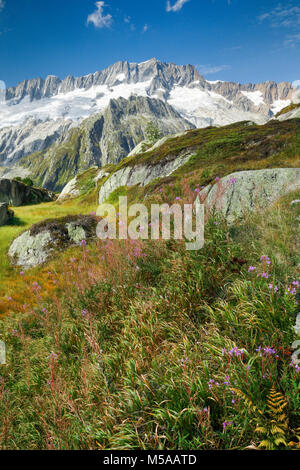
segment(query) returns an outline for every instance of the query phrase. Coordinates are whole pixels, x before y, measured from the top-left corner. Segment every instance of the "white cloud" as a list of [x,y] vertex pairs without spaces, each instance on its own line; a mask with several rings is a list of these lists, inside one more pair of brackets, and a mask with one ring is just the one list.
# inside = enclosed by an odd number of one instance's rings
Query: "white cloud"
[[295,47],[300,41],[300,33],[298,34],[292,35],[287,37],[284,42],[284,45],[287,47]]
[[212,65],[198,65],[197,68],[200,74],[205,75],[214,74],[225,70],[229,70],[231,67],[228,65],[210,66]]
[[171,4],[169,0],[167,1],[166,10],[168,12],[172,11],[175,12],[181,10],[181,9],[185,3],[186,3],[190,0],[177,0],[173,6],[171,6]]
[[103,28],[107,27],[107,28],[111,26],[113,19],[111,15],[110,14],[104,15],[103,9],[106,6],[104,1],[98,1],[94,4],[97,8],[93,13],[88,16],[87,20],[87,24],[92,23],[97,28]]
[[143,33],[147,32],[149,29],[149,28],[148,24],[145,24],[143,28]]
[[272,27],[294,27],[300,25],[300,7],[296,6],[290,3],[284,6],[283,7],[280,3],[277,7],[270,11],[260,15],[257,19],[261,22],[265,21],[269,21]]
[[4,0],[0,0],[0,11],[4,8],[5,4]]

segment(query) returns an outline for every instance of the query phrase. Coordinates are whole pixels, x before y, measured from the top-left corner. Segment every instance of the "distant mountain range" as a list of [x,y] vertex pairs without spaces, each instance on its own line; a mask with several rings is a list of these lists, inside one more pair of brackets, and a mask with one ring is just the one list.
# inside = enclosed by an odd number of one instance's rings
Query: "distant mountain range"
[[38,182],[49,189],[60,189],[75,173],[92,165],[100,166],[118,161],[128,154],[145,136],[145,128],[148,120],[156,121],[164,134],[179,132],[192,127],[219,126],[245,120],[263,124],[290,104],[294,90],[290,82],[277,83],[268,81],[260,84],[242,84],[230,82],[205,80],[192,65],[181,66],[152,59],[142,63],[119,62],[102,71],[79,78],[69,76],[63,80],[53,76],[24,81],[15,87],[8,88],[0,109],[0,175],[7,177],[31,175]]

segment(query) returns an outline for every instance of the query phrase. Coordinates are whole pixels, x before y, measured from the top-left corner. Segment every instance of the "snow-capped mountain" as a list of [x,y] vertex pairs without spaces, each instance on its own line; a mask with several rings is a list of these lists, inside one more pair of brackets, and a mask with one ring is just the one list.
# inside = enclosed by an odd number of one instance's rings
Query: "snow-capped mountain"
[[181,66],[161,62],[153,59],[139,64],[124,62],[119,62],[102,71],[82,77],[76,78],[69,76],[63,80],[53,76],[49,76],[44,80],[40,78],[32,80],[25,80],[16,87],[8,88],[6,92],[6,103],[1,107],[0,118],[0,128],[7,126],[21,124],[27,117],[32,116],[39,120],[64,118],[75,121],[89,116],[104,109],[111,99],[122,97],[128,99],[130,95],[147,96],[165,100],[184,116],[198,127],[210,125],[222,125],[248,118],[259,121],[265,120],[287,105],[293,91],[291,84],[286,82],[278,84],[271,82],[244,85],[228,82],[214,81],[206,81],[192,65]]
[[[50,154],[53,155],[53,149],[67,141],[75,128],[81,127],[95,115],[105,114],[110,104],[121,98],[128,100],[135,96],[147,98],[147,106],[139,102],[135,112],[145,114],[145,108],[147,117],[159,121],[166,119],[163,128],[164,133],[172,132],[176,129],[183,129],[189,126],[204,127],[212,125],[224,125],[243,120],[249,120],[259,123],[264,123],[290,103],[294,91],[291,84],[287,82],[278,83],[270,82],[243,85],[237,83],[205,80],[192,65],[181,66],[161,62],[155,59],[140,63],[119,62],[100,72],[77,78],[70,76],[62,80],[54,76],[48,76],[45,80],[41,79],[25,80],[16,87],[8,88],[0,101],[0,163],[4,168],[1,173],[7,173],[12,166],[18,166],[21,159],[37,152],[44,152],[51,148]],[[99,155],[95,157],[97,164],[122,158],[124,153],[131,150],[138,140],[144,137],[140,128],[132,139],[128,139],[119,156],[103,154],[98,141]],[[117,119],[114,125],[114,133],[121,124]],[[157,105],[158,100],[164,103],[164,109]],[[123,99],[121,105],[129,109]],[[128,119],[119,112],[120,119]],[[17,173],[24,174],[23,166]],[[151,105],[152,99],[156,103]],[[159,108],[159,115],[155,115]]]

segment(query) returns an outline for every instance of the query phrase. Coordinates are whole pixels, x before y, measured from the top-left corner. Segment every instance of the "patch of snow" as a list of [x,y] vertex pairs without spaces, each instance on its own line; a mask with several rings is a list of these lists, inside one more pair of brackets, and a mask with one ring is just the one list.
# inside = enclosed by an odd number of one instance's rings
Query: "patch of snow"
[[69,119],[73,121],[84,119],[97,112],[104,110],[112,99],[116,99],[120,97],[127,99],[132,95],[144,96],[148,96],[148,90],[151,83],[151,79],[147,81],[129,84],[125,83],[110,87],[103,85],[95,86],[85,90],[79,88],[67,93],[61,93],[52,97],[31,102],[28,95],[18,104],[14,105],[12,101],[8,101],[1,105],[0,112],[0,129],[6,127],[20,125],[30,117],[40,120],[45,121],[49,119],[54,120],[62,118]]
[[265,104],[263,97],[263,95],[261,91],[257,91],[251,92],[241,91],[242,94],[248,99],[254,103],[254,105],[258,106],[261,104]]
[[125,73],[121,73],[117,75],[116,80],[118,80],[120,82],[124,81],[126,78],[126,77]]
[[291,104],[291,101],[289,100],[278,100],[274,101],[271,107],[271,109],[274,114],[275,115],[283,109]]

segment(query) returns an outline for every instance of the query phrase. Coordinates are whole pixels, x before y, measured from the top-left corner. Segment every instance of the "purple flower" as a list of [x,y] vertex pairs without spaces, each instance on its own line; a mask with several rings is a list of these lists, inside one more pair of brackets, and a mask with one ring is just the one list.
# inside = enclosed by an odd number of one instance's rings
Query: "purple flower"
[[221,178],[217,177],[215,178],[215,182],[217,182],[221,180],[219,179]]
[[253,266],[249,266],[248,271],[249,272],[255,272],[257,268]]
[[200,189],[198,188],[197,187],[194,191],[197,193],[200,193]]
[[89,314],[88,310],[84,309],[81,311],[82,316],[87,316]]
[[82,240],[80,243],[80,246],[84,246],[83,247],[87,245],[87,244],[86,240]]
[[269,274],[265,272],[261,272],[263,273],[257,275],[257,277],[261,277],[260,276],[263,278],[268,279],[269,278]]
[[225,379],[224,384],[228,386],[230,385],[230,377],[229,376],[225,376]]
[[230,179],[230,183],[233,184],[235,184],[237,180],[236,181],[236,177],[235,179],[234,177]]
[[263,350],[265,355],[271,355],[276,354],[276,351],[270,347],[268,346],[266,346]]
[[58,359],[58,355],[56,353],[52,352],[51,352],[50,356],[47,358],[51,360],[52,359],[57,360]]
[[261,255],[260,261],[263,262],[264,262],[269,265],[271,264],[271,261],[269,257],[265,255],[263,255],[262,257]]
[[277,286],[273,286],[273,285],[271,282],[268,286],[269,289],[273,291],[275,292],[273,293],[277,293],[278,292],[278,288]]
[[231,427],[233,423],[232,421],[228,422],[227,421],[223,422],[223,427],[224,431],[228,428],[226,427]]
[[244,354],[244,350],[243,349],[239,349],[236,347],[234,347],[234,348],[228,351],[231,356],[235,355],[237,357],[242,356]]

